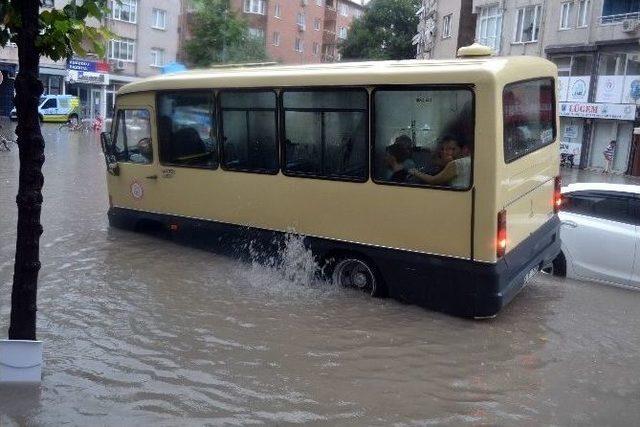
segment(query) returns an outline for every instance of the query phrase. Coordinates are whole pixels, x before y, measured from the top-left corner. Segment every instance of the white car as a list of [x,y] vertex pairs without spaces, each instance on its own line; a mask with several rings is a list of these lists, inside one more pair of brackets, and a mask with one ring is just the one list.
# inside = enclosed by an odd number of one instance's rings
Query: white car
[[553,264],[553,273],[557,275],[630,287],[640,288],[640,186],[631,185],[596,183],[580,183],[566,186],[562,190],[562,206],[560,210],[562,251]]

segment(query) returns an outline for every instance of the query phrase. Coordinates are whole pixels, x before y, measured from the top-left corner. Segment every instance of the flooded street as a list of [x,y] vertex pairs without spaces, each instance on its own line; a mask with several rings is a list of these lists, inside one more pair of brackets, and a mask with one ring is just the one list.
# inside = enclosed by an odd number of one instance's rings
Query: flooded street
[[[79,134],[59,135],[56,126],[46,125],[45,180],[38,321],[39,338],[45,342],[43,379],[40,389],[0,388],[0,425],[149,425],[341,424],[418,426],[425,425],[531,425],[544,424],[633,425],[640,417],[640,292],[540,275],[494,320],[467,321],[389,300],[373,300],[360,293],[306,280],[304,274],[264,267],[147,236],[108,228],[104,164],[96,137]],[[0,152],[0,337],[7,337],[15,242],[18,153],[15,145],[10,153]],[[292,246],[290,259],[301,256]]]

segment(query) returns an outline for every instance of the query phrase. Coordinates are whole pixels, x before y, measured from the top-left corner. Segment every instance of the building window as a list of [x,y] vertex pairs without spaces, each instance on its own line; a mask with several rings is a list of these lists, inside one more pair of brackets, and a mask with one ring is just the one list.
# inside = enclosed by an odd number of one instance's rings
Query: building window
[[284,122],[284,173],[292,175],[317,177],[355,181],[365,181],[368,176],[368,144],[367,140],[368,96],[367,91],[362,89],[316,90],[285,90],[283,94]]
[[517,10],[516,24],[514,38],[515,43],[537,42],[538,38],[539,29],[541,18],[542,7],[539,5],[534,6],[529,6],[521,8]]
[[273,46],[279,46],[280,44],[280,33],[278,32],[274,32],[272,36],[272,42]]
[[590,4],[590,0],[581,0],[578,2],[577,27],[581,28],[588,26],[588,21]]
[[156,67],[160,67],[164,66],[165,62],[165,53],[164,49],[155,48],[151,48],[151,66]]
[[280,18],[281,16],[281,8],[279,3],[276,3],[275,6],[274,13],[274,17],[276,18]]
[[266,0],[244,0],[244,8],[243,10],[245,13],[266,15]]
[[303,30],[306,28],[305,20],[305,16],[304,13],[300,12],[298,12],[296,20],[296,22],[299,28]]
[[275,91],[224,91],[220,93],[221,121],[220,130],[222,146],[221,161],[223,168],[231,170],[264,173],[275,173],[278,169],[277,127],[276,106],[277,105]]
[[159,29],[163,30],[166,29],[166,12],[165,10],[157,9],[154,8],[152,12],[152,16],[153,20],[152,28]]
[[112,17],[114,20],[118,20],[132,23],[136,23],[137,9],[137,0],[115,0],[111,2]]
[[315,42],[313,44],[313,54],[314,56],[318,56],[320,51],[320,47],[319,43]]
[[442,39],[451,37],[451,28],[452,14],[450,14],[443,17]]
[[340,2],[338,8],[339,6],[339,11],[342,16],[348,16],[348,6],[346,3]]
[[157,131],[160,159],[162,164],[196,168],[216,169],[218,165],[217,158],[217,146],[214,117],[215,113],[212,92],[208,91],[188,91],[173,93],[161,93],[157,95],[158,116],[157,123]]
[[261,40],[264,39],[264,29],[260,28],[249,28],[249,34],[252,38]]
[[560,29],[568,29],[571,27],[570,22],[570,18],[573,5],[573,2],[566,2],[561,4],[560,19]]
[[294,44],[294,50],[297,52],[303,52],[303,42],[300,38],[296,38]]
[[319,18],[315,18],[314,21],[314,29],[315,31],[319,31],[320,29],[320,20]]
[[340,27],[339,33],[339,37],[342,39],[346,39],[347,37],[347,28],[345,27]]
[[109,59],[121,60],[124,61],[133,62],[135,59],[135,42],[130,39],[112,39],[109,43],[109,50],[108,54]]
[[499,53],[502,22],[502,13],[500,7],[497,5],[492,5],[481,8],[478,13],[477,24],[477,33],[476,38],[479,43],[493,48],[496,53]]

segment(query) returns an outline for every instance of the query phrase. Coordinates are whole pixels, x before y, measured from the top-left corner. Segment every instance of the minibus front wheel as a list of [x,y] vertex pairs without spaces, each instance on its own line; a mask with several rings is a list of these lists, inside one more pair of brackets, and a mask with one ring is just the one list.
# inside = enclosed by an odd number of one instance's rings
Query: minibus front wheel
[[384,296],[384,285],[381,277],[373,263],[362,257],[355,255],[346,255],[336,260],[333,266],[331,276],[332,282],[343,287],[353,288],[361,290],[368,293],[373,297],[379,297]]

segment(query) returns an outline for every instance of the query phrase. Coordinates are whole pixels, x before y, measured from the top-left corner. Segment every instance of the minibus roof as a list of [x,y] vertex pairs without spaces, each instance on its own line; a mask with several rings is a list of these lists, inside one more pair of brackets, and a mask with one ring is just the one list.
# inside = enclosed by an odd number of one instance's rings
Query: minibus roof
[[201,69],[161,75],[144,79],[125,85],[118,91],[119,95],[138,92],[165,90],[224,88],[288,87],[415,84],[481,84],[485,82],[509,82],[557,75],[557,70],[554,64],[540,57],[520,56],[516,57],[489,57],[448,60],[418,60],[351,62],[303,65],[245,66],[222,68]]

